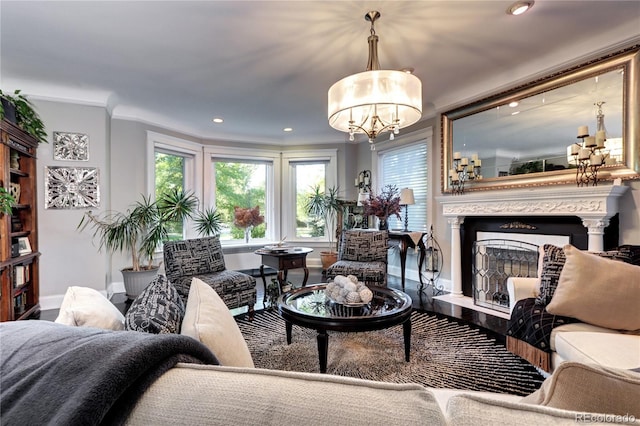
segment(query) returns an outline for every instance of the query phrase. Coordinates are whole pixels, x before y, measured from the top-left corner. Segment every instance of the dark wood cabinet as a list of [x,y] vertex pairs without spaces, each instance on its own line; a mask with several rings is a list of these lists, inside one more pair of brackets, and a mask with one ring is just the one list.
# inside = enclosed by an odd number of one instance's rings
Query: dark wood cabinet
[[17,204],[13,206],[12,215],[0,214],[0,321],[7,321],[39,317],[39,263],[37,213],[37,183],[36,156],[38,141],[10,122],[3,120],[1,124],[0,165],[0,185],[12,193],[17,200]]

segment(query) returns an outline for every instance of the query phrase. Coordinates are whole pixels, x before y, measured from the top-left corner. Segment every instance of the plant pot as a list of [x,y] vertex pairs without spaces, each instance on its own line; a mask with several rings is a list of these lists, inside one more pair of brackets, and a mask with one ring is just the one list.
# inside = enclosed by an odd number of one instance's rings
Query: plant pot
[[17,123],[16,118],[16,109],[14,105],[10,102],[3,98],[1,99],[3,110],[4,108],[4,119],[14,124],[16,124]]
[[130,268],[126,268],[121,271],[123,276],[126,295],[130,299],[135,299],[154,279],[157,275],[159,267],[155,266],[150,269],[145,269],[138,271],[134,271]]
[[330,266],[336,262],[337,262],[337,253],[332,251],[322,251],[320,254],[321,261],[323,270],[327,270]]

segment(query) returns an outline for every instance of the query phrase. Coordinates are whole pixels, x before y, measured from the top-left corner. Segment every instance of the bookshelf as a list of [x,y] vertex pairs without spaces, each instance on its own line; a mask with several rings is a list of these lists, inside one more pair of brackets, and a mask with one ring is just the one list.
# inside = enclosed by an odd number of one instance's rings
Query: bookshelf
[[37,190],[36,155],[38,141],[7,120],[3,120],[1,124],[0,163],[0,184],[15,195],[18,203],[12,207],[12,215],[4,214],[0,215],[0,321],[11,321],[38,317],[40,312],[39,299],[39,264],[37,213]]

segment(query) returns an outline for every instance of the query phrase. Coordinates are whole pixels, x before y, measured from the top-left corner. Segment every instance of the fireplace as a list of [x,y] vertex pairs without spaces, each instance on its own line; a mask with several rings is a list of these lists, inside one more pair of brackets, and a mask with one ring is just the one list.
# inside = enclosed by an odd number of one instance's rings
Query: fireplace
[[581,249],[599,251],[618,245],[618,200],[626,191],[628,187],[618,185],[591,187],[545,187],[508,191],[494,191],[474,192],[462,195],[451,195],[438,197],[438,201],[443,205],[443,213],[451,227],[451,251],[449,257],[451,261],[451,295],[473,297],[471,264],[473,243],[477,238],[478,232],[488,232],[506,234],[537,234],[566,236],[571,244]]

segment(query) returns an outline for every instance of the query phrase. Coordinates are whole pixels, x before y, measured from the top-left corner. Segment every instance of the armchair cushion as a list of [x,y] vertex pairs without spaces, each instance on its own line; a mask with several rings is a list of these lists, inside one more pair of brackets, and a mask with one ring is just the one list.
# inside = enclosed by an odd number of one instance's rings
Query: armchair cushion
[[388,242],[388,231],[367,231],[345,230],[342,235],[338,256],[339,260],[363,262],[387,262]]

